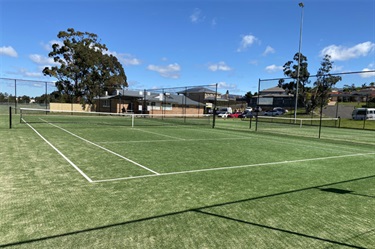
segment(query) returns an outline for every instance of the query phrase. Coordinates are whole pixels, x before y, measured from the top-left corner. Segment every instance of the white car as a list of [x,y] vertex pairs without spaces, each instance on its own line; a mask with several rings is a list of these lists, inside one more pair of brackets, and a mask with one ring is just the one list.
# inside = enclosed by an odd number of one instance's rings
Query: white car
[[227,118],[230,113],[228,112],[221,112],[223,113],[219,113],[218,116],[219,117],[223,118]]

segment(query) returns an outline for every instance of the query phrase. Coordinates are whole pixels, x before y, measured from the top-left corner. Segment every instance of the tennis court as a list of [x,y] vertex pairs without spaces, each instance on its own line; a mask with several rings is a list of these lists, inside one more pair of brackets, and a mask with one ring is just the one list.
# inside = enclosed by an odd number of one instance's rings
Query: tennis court
[[[86,117],[67,115],[38,114],[29,119],[29,116],[21,116],[22,120],[59,154],[84,177],[90,182],[122,180],[139,177],[144,177],[191,173],[215,170],[225,170],[248,167],[319,160],[327,160],[339,157],[347,157],[372,154],[373,150],[368,150],[358,147],[354,149],[349,146],[334,146],[329,143],[323,146],[321,141],[311,142],[287,141],[282,138],[268,138],[260,137],[252,133],[238,133],[234,131],[218,130],[212,129],[208,121],[204,127],[184,125],[176,125],[176,120],[168,120],[164,117],[153,121],[151,117],[138,117],[137,119],[146,120],[140,125],[129,127],[128,123],[130,118],[126,116],[90,116]],[[264,128],[267,132],[271,129],[286,134],[286,128],[293,130],[303,130],[301,126],[292,127],[288,126],[281,127]],[[280,155],[275,151],[280,151],[280,148],[287,148],[288,160],[280,160]],[[27,122],[26,120],[34,121],[39,120],[36,124]],[[244,154],[253,156],[251,158],[242,156]],[[258,148],[268,148],[262,151]],[[132,123],[141,123],[133,120]],[[256,154],[252,152],[256,149]]]
[[277,125],[273,122],[259,123],[256,132],[254,123],[238,120],[217,120],[215,129],[207,121],[184,124],[175,121],[147,119],[147,125],[120,125],[127,117],[101,117],[99,123],[94,116],[83,122],[78,116],[74,121],[46,115],[33,120],[17,123],[12,130],[0,130],[4,138],[2,155],[4,166],[1,171],[2,202],[0,209],[2,216],[0,223],[5,235],[0,240],[0,246],[12,248],[71,247],[90,248],[117,247],[138,248],[372,248],[375,243],[375,216],[373,210],[375,199],[374,177],[375,143],[374,132],[323,127],[321,140],[316,137],[317,126]]

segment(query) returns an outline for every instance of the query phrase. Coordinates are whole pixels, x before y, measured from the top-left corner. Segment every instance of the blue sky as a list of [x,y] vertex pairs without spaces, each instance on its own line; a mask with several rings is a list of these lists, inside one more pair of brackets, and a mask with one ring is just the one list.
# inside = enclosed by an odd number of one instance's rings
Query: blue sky
[[[71,28],[80,31],[95,33],[108,48],[110,53],[117,57],[125,69],[130,89],[145,89],[167,87],[203,85],[218,83],[220,91],[243,95],[248,91],[257,92],[258,80],[283,77],[282,66],[298,52],[299,44],[301,15],[303,10],[302,41],[301,51],[308,59],[310,74],[316,74],[324,54],[331,54],[335,72],[375,70],[375,0],[303,0],[304,8],[299,7],[297,0],[207,0],[194,1],[186,0],[75,0],[0,0],[0,78],[10,78],[53,81],[55,79],[42,76],[42,69],[53,64],[48,54],[51,50],[51,45],[57,41],[57,32]],[[368,74],[357,84],[375,82],[374,75]]]

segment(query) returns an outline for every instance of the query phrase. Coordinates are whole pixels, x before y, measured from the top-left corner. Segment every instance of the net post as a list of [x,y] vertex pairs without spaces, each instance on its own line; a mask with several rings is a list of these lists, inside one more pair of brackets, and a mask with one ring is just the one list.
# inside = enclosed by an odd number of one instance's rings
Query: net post
[[12,127],[12,108],[13,107],[9,106],[9,129],[13,128]]
[[134,128],[134,124],[135,114],[133,114],[135,113],[131,114],[132,124],[132,128]]

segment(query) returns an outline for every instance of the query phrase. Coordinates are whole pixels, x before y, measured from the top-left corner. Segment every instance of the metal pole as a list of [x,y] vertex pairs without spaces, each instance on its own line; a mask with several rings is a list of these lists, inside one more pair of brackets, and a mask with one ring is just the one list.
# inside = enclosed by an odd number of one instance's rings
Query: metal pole
[[302,36],[303,18],[303,11],[304,5],[301,1],[298,6],[302,8],[301,12],[300,27],[299,48],[298,53],[298,60],[297,77],[296,93],[295,106],[295,110],[294,115],[295,121],[296,123],[298,104],[298,94],[299,90],[300,74],[301,53],[302,40]]
[[215,128],[216,117],[216,113],[217,99],[217,93],[218,85],[216,82],[215,87],[215,94],[213,106],[213,119],[212,128]]
[[363,125],[363,129],[365,129],[366,123],[367,113],[368,109],[367,111],[368,105],[368,94],[366,97],[366,108],[365,115],[363,121],[364,119]]
[[260,110],[259,103],[260,93],[259,95],[260,91],[261,78],[260,80],[259,78],[258,83],[258,88],[257,99],[257,103],[255,111],[256,118],[255,125],[256,125],[255,127],[255,131],[259,130],[258,129],[258,115]]
[[322,120],[323,110],[323,103],[325,92],[326,91],[324,85],[325,87],[326,82],[325,84],[325,77],[323,77],[323,87],[324,91],[322,95],[321,96],[321,100],[320,113],[319,128],[318,137],[320,140],[321,136]]
[[48,109],[48,102],[47,87],[47,82],[45,82],[45,109]]
[[17,114],[17,80],[16,79],[14,80],[15,84],[15,89],[14,87],[15,93],[15,114]]
[[13,107],[9,106],[9,129],[13,128],[12,127],[12,108]]

